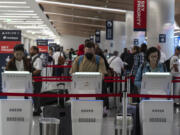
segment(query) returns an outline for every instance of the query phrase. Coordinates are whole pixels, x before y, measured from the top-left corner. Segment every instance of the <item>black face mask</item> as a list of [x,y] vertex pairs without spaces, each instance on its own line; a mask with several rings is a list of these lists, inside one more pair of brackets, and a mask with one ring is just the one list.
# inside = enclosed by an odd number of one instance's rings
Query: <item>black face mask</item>
[[91,53],[86,53],[85,55],[88,60],[91,60],[93,58],[93,54]]

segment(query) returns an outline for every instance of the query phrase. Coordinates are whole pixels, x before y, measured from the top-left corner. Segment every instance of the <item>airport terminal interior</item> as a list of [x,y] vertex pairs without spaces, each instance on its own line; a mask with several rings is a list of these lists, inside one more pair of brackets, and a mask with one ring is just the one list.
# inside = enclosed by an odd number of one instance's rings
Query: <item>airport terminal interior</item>
[[180,135],[180,0],[0,0],[0,135]]

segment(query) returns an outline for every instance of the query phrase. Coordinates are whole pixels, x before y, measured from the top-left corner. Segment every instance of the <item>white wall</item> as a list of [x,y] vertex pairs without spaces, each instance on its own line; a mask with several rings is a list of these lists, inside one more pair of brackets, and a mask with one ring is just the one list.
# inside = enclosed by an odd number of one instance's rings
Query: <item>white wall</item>
[[[113,33],[113,40],[106,40],[106,31],[101,31],[101,40],[100,47],[103,49],[109,49],[107,50],[111,53],[114,53],[112,52],[116,50],[120,53],[124,52],[123,51],[123,49],[126,45],[125,30],[125,22],[114,21],[113,24],[114,22]],[[113,45],[113,47],[110,46],[111,42]]]
[[64,50],[68,49],[73,48],[77,50],[79,45],[82,44],[84,44],[84,41],[88,38],[75,36],[67,35],[61,35],[60,38],[60,45],[64,47]]

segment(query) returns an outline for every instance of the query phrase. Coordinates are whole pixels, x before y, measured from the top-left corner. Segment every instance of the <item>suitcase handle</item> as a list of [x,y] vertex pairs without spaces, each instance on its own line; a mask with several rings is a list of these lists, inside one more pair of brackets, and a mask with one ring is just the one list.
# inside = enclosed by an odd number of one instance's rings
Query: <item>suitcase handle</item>
[[60,85],[65,86],[65,83],[58,83],[57,86],[62,86]]

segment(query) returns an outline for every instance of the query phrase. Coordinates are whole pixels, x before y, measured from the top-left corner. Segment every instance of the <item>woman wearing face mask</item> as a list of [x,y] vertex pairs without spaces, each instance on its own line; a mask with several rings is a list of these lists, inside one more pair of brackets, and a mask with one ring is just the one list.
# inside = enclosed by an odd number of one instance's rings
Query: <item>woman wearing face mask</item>
[[146,54],[146,58],[147,62],[141,65],[138,69],[135,79],[135,84],[139,90],[141,88],[141,84],[142,78],[143,73],[148,72],[167,72],[166,66],[158,61],[160,61],[160,53],[158,49],[154,47],[152,47],[148,49]]
[[14,56],[8,63],[6,67],[6,71],[31,71],[31,68],[29,60],[26,58],[25,57],[23,44],[18,44],[20,45],[16,45],[14,48]]

